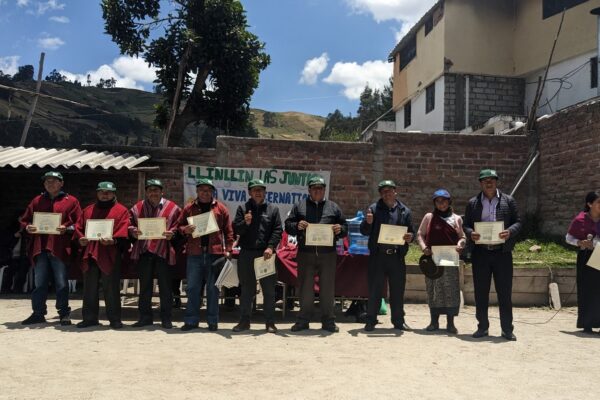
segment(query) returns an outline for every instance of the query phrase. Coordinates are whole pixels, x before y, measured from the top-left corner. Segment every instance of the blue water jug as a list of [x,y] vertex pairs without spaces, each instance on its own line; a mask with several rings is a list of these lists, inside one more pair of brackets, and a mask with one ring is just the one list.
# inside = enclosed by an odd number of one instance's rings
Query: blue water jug
[[369,254],[368,243],[368,236],[365,236],[360,233],[360,225],[364,218],[364,215],[362,211],[358,211],[356,217],[351,219],[347,220],[349,231],[349,245],[348,252],[351,254],[358,254],[367,255]]

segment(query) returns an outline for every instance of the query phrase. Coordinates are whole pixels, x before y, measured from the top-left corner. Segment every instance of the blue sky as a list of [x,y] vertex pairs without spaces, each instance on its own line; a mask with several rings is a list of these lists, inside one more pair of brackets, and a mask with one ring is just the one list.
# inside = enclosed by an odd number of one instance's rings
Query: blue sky
[[[251,101],[252,107],[273,111],[297,111],[326,116],[337,108],[346,114],[355,114],[358,104],[358,96],[368,81],[370,87],[381,88],[392,74],[392,65],[387,62],[387,56],[401,37],[435,1],[431,0],[241,0],[246,10],[250,30],[266,43],[266,51],[271,57],[272,63],[261,75],[260,84]],[[98,0],[0,0],[0,70],[13,75],[19,65],[32,64],[37,69],[40,52],[46,52],[44,75],[56,68],[71,79],[84,80],[90,73],[93,81],[115,77],[118,86],[151,90],[155,71],[141,60],[120,55],[118,48],[104,32],[100,5]]]

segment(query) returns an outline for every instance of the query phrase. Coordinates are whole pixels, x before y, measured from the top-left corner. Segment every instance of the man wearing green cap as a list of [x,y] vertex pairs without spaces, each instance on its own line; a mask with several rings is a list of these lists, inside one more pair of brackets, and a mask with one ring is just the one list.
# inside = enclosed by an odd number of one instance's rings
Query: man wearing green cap
[[[298,279],[300,295],[300,310],[296,322],[290,329],[295,332],[308,329],[314,306],[314,278],[316,272],[319,277],[319,301],[321,313],[322,329],[331,332],[340,331],[335,323],[334,304],[335,275],[337,256],[335,246],[336,240],[347,236],[348,226],[345,217],[337,204],[325,198],[326,181],[320,176],[315,176],[309,179],[308,186],[309,196],[293,206],[285,223],[285,230],[290,235],[296,235],[298,239],[298,252],[297,256],[298,270]],[[326,246],[320,246],[306,245],[306,231],[309,224],[328,224],[332,226],[334,237],[332,243]]]
[[[466,207],[463,227],[471,248],[476,309],[476,317],[478,321],[478,327],[472,337],[479,338],[488,336],[489,321],[488,316],[489,294],[492,276],[494,280],[499,306],[502,335],[505,339],[513,341],[517,339],[513,331],[512,300],[511,302],[513,272],[512,251],[518,234],[521,230],[522,226],[514,198],[497,189],[498,175],[494,169],[482,169],[479,175],[481,191],[478,195],[470,199]],[[475,222],[495,222],[502,221],[504,228],[497,237],[505,243],[490,245],[477,243],[482,235],[474,229]]]
[[[380,307],[386,276],[388,277],[391,314],[391,321],[395,329],[404,330],[410,330],[404,319],[403,300],[406,282],[406,270],[405,257],[408,250],[408,244],[413,241],[414,233],[411,210],[403,203],[397,199],[396,186],[395,182],[391,180],[382,180],[378,185],[378,190],[381,198],[367,208],[366,218],[361,222],[360,229],[362,235],[369,236],[369,254],[368,276],[369,298],[367,306],[367,320],[364,331],[373,331],[377,323],[377,315]],[[407,233],[403,236],[404,245],[379,243],[379,235],[382,224],[402,226],[407,227]]]
[[[250,329],[250,319],[252,308],[252,303],[256,290],[256,277],[254,267],[254,259],[260,257],[267,259],[277,256],[274,253],[281,239],[283,229],[278,207],[265,201],[266,186],[261,179],[253,179],[248,184],[248,190],[250,198],[243,206],[238,206],[233,224],[234,233],[239,236],[238,244],[241,248],[238,261],[238,274],[241,288],[240,307],[240,321],[233,329],[234,333]],[[270,333],[276,333],[277,329],[274,324],[276,275],[271,275],[260,279],[264,301],[263,310],[265,315],[266,331]]]
[[[197,198],[192,202],[184,207],[178,222],[178,227],[181,233],[187,237],[185,250],[187,255],[187,265],[186,269],[187,285],[186,291],[188,299],[184,318],[184,324],[180,329],[187,331],[198,328],[200,320],[200,312],[202,288],[206,285],[207,307],[207,319],[209,331],[214,331],[218,330],[218,290],[215,284],[216,277],[213,270],[213,263],[223,256],[230,257],[234,239],[228,208],[222,203],[214,198],[215,187],[211,179],[203,178],[198,180],[196,186]],[[188,222],[188,217],[209,212],[212,212],[218,227],[218,231],[194,238],[193,233],[197,227]]]
[[[152,302],[153,280],[155,273],[158,280],[159,289],[161,326],[166,329],[172,328],[172,311],[173,301],[171,268],[176,264],[176,253],[171,241],[177,231],[177,224],[181,209],[173,202],[163,197],[163,183],[158,179],[148,179],[145,185],[145,199],[136,203],[130,210],[130,217],[129,236],[135,241],[131,253],[131,259],[137,262],[137,269],[140,281],[140,290],[138,306],[139,320],[132,327],[141,327],[153,324]],[[161,232],[163,239],[138,240],[143,233],[138,226],[139,218],[155,218],[164,219],[166,231]]]
[[[120,270],[122,253],[128,250],[130,244],[128,240],[129,214],[127,208],[118,202],[115,193],[117,189],[113,182],[104,181],[99,183],[96,190],[96,202],[86,207],[77,223],[74,237],[83,248],[81,266],[83,273],[84,288],[82,314],[82,321],[77,324],[78,329],[99,325],[99,283],[102,282],[107,318],[112,329],[119,329],[123,327],[121,320],[120,285]],[[112,222],[112,238],[103,238],[86,237],[86,225],[93,220],[103,220]]]
[[[48,284],[50,279],[54,278],[56,293],[56,306],[60,319],[60,324],[64,326],[71,324],[68,300],[67,269],[66,264],[71,252],[71,237],[76,223],[81,214],[81,208],[78,200],[62,190],[64,182],[62,174],[55,171],[49,171],[42,176],[44,191],[31,201],[21,219],[21,227],[30,235],[28,253],[34,268],[35,289],[32,294],[32,315],[23,321],[22,325],[27,325],[45,322],[45,316],[47,312],[46,302],[48,294]],[[60,213],[60,225],[56,230],[56,234],[49,234],[39,233],[37,226],[33,225],[34,213]]]

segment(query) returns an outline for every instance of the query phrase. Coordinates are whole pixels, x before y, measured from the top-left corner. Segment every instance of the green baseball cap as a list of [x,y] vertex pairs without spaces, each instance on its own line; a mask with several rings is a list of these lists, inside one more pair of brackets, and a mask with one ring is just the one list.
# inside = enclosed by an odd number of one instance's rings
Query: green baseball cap
[[396,185],[394,181],[392,180],[383,180],[379,182],[378,186],[378,190],[380,190],[385,187],[390,187],[395,189],[396,187]]
[[196,181],[196,187],[203,185],[207,185],[212,187],[214,191],[215,190],[216,190],[212,180],[208,178],[202,178]]
[[254,179],[248,182],[248,190],[249,190],[255,187],[262,187],[266,189],[266,186],[264,182],[260,179]]
[[107,181],[103,181],[103,182],[98,183],[97,189],[95,190],[100,191],[109,191],[116,192],[117,189],[114,183],[112,182]]
[[163,185],[161,181],[158,179],[148,179],[146,182],[145,187],[146,189],[151,186],[156,186],[161,188],[162,189],[163,189]]
[[317,185],[326,186],[326,184],[324,178],[320,176],[314,176],[310,178],[308,182],[308,187],[316,186]]
[[60,180],[63,181],[63,177],[61,173],[56,171],[50,171],[48,172],[47,172],[41,177],[42,181],[45,181],[45,179],[50,178],[55,178]]
[[497,174],[495,170],[493,169],[482,169],[480,172],[479,177],[479,181],[484,180],[482,179],[490,178],[499,179]]

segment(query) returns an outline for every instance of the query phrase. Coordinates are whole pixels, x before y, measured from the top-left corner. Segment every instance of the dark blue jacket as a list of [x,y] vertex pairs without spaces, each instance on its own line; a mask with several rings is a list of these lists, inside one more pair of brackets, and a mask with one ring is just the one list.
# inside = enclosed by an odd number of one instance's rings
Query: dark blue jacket
[[[379,235],[381,224],[389,224],[390,218],[389,212],[390,208],[380,199],[380,200],[372,204],[368,207],[373,211],[374,216],[373,223],[369,225],[366,221],[366,217],[362,222],[360,226],[360,230],[362,234],[369,237],[368,243],[370,254],[374,254],[378,252],[379,246],[377,242]],[[398,207],[398,217],[396,225],[408,227],[407,231],[414,234],[414,230],[412,222],[411,211],[407,206],[398,200],[395,201]],[[399,247],[398,251],[401,256],[407,255],[408,247],[408,243],[403,244],[405,245]],[[390,245],[382,245],[388,247]]]

